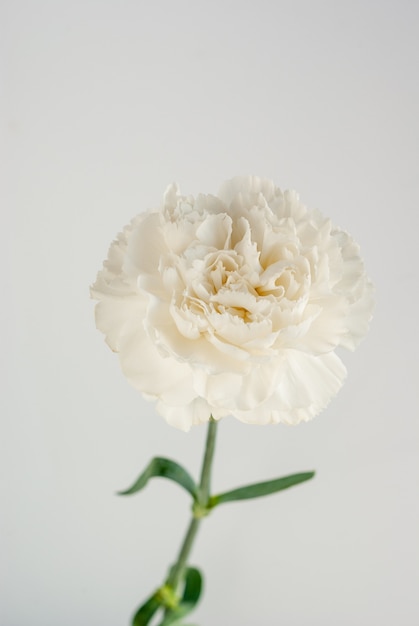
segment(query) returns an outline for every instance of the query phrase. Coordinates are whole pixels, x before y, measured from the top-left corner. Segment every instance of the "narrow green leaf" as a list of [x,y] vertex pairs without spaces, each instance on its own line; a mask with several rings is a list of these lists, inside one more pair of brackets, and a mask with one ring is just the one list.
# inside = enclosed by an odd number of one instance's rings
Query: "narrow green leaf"
[[192,567],[186,569],[184,584],[184,588],[182,598],[178,607],[174,610],[169,612],[167,615],[159,625],[160,626],[181,626],[180,620],[192,611],[195,607],[200,597],[202,589],[202,576],[199,570]]
[[132,620],[132,626],[147,626],[161,605],[155,593],[137,610]]
[[188,567],[186,571],[185,580],[185,585],[183,593],[182,602],[185,603],[191,603],[195,606],[198,601],[201,594],[202,588],[202,576],[200,572],[197,568]]
[[249,485],[227,492],[210,497],[209,506],[212,508],[222,503],[259,497],[269,495],[311,479],[316,472],[312,471],[311,472],[299,473],[268,481]]
[[177,463],[167,458],[155,457],[151,461],[142,474],[138,478],[131,487],[126,490],[119,492],[119,495],[130,495],[139,491],[145,487],[150,478],[155,477],[159,477],[166,478],[175,482],[191,494],[194,499],[197,497],[197,486],[188,472],[181,466]]

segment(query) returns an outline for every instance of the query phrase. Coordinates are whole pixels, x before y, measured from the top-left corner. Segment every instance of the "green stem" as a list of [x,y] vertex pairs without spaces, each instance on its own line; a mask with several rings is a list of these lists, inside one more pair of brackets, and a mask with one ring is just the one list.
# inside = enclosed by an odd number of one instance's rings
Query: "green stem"
[[203,506],[207,506],[210,493],[210,488],[211,470],[215,447],[216,432],[217,422],[211,417],[209,422],[207,436],[205,452],[201,473],[200,490],[200,504]]
[[[201,478],[199,488],[199,502],[201,506],[206,507],[208,503],[210,486],[211,470],[215,447],[215,443],[217,422],[211,417],[209,422],[208,427],[205,451],[201,474]],[[179,553],[178,558],[166,582],[166,584],[176,591],[181,579],[199,527],[201,519],[193,516],[191,520]]]

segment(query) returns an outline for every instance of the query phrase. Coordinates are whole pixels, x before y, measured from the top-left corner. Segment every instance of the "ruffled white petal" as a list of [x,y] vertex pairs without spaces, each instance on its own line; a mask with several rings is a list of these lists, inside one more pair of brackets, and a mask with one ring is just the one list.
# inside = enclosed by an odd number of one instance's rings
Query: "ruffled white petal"
[[217,420],[228,415],[228,411],[215,411],[205,399],[197,397],[189,404],[182,406],[170,406],[161,401],[157,403],[156,407],[159,413],[164,417],[168,424],[185,431],[189,431],[192,426],[202,424],[208,422],[211,416]]
[[294,350],[288,350],[281,365],[278,385],[272,395],[263,403],[252,410],[244,411],[235,411],[234,416],[241,421],[252,424],[286,423],[291,424],[297,424],[304,421],[308,421],[325,408],[341,387],[346,375],[346,369],[337,355],[332,352],[322,356],[314,356]]
[[238,196],[251,196],[260,195],[269,203],[277,197],[282,197],[282,193],[274,184],[271,180],[254,176],[245,176],[241,177],[236,177],[223,183],[219,190],[218,196],[229,206]]

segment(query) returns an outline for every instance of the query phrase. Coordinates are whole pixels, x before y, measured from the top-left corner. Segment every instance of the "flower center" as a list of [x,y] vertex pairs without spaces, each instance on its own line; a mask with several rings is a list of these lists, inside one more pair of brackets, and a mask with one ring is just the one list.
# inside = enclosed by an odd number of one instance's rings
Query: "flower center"
[[[254,245],[248,245],[247,254],[242,254],[234,249],[222,250],[206,249],[201,245],[197,244],[188,248],[187,253],[177,259],[178,288],[174,290],[171,308],[171,313],[179,331],[188,338],[195,339],[202,335],[221,337],[224,332],[224,326],[233,324],[238,328],[246,325],[249,329],[263,326],[266,332],[278,333],[285,324],[283,315],[295,307],[307,291],[310,280],[310,269],[306,259],[298,255],[292,259],[288,249],[283,259],[279,244],[274,255],[270,253],[264,261],[269,261],[266,268],[262,267],[259,260],[261,256]],[[241,344],[241,340],[235,341],[231,332],[232,343]]]

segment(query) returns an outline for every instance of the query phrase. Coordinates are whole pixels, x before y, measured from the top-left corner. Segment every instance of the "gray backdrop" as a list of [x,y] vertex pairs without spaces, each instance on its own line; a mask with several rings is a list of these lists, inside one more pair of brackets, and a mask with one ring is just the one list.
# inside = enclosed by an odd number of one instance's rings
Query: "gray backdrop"
[[192,621],[204,626],[371,626],[418,625],[418,400],[417,396],[418,280],[418,3],[411,1],[218,1],[6,0],[1,3],[2,141],[4,178],[2,212],[2,360],[3,366],[1,479],[2,543],[1,626],[125,626],[133,609],[161,581],[176,552],[190,514],[188,497],[175,485],[157,480],[132,499],[117,498],[115,491],[128,486],[153,455],[172,456],[197,474],[206,430],[198,427],[187,435],[170,428],[125,380],[114,357],[95,328],[88,290],[116,232],[138,212],[159,205],[167,184],[176,179],[185,193],[216,192],[223,179],[250,173],[273,178],[281,188],[297,188],[306,204],[320,209],[361,244],[366,266],[377,287],[377,307],[370,334],[355,354],[342,355],[350,373],[342,392],[321,415],[307,425],[252,427],[227,419],[220,424],[213,485],[216,491],[309,468],[318,470],[314,481],[259,501],[226,505],[205,521],[191,560],[206,571],[206,593]]

